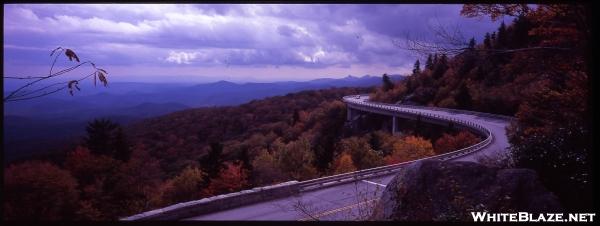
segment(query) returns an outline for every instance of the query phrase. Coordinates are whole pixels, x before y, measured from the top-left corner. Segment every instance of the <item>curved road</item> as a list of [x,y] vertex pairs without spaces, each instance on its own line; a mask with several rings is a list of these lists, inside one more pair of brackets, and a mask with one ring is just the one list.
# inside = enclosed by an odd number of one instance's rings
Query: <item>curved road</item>
[[491,132],[493,138],[491,143],[483,149],[479,151],[454,159],[454,161],[477,161],[478,156],[493,156],[506,153],[506,149],[510,146],[506,133],[506,128],[509,124],[511,122],[503,117],[488,116],[491,114],[483,114],[475,112],[459,111],[451,109],[435,108],[429,109],[417,106],[403,105],[393,105],[374,102],[370,102],[367,95],[358,95],[356,96],[348,96],[344,97],[344,101],[347,103],[362,105],[370,104],[380,108],[391,107],[399,111],[407,109],[424,115],[429,114],[447,118],[451,118],[471,122],[484,127]]
[[[295,196],[278,199],[244,206],[223,211],[193,217],[183,220],[317,220],[350,220],[363,219],[370,214],[373,205],[387,184],[396,175],[392,174],[329,187],[311,191],[303,192]],[[408,110],[424,115],[428,114],[446,118],[451,118],[470,122],[482,126],[491,132],[493,138],[490,144],[478,151],[453,159],[451,161],[477,161],[479,157],[484,155],[491,156],[506,153],[509,146],[505,130],[509,123],[508,119],[474,112],[459,112],[450,109],[428,108],[400,105],[390,105],[368,101],[368,96],[361,95],[344,97],[344,101],[348,104],[366,106],[380,114],[374,110],[387,108],[399,111]]]

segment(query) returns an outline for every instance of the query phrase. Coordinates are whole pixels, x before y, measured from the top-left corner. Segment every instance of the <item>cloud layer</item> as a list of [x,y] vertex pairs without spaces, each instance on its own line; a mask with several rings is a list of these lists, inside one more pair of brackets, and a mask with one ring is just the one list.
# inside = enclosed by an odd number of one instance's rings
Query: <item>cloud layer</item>
[[[193,76],[221,76],[225,74],[241,77],[246,76],[278,80],[289,77],[314,75],[311,77],[326,76],[331,77],[362,73],[377,75],[384,72],[399,73],[406,71],[417,57],[394,46],[392,41],[404,38],[406,34],[431,35],[430,26],[460,26],[467,37],[480,38],[483,33],[494,29],[498,26],[489,21],[464,18],[459,15],[461,5],[205,5],[100,4],[34,5],[11,4],[4,7],[5,73],[18,73],[20,67],[48,65],[48,55],[44,54],[57,46],[72,48],[82,56],[106,67],[131,68],[131,72],[124,71],[119,73],[154,76],[159,80],[165,76],[150,73],[159,68],[168,68],[176,74],[179,67],[182,74]],[[281,68],[287,68],[286,72],[294,68],[313,72],[299,75],[284,75],[277,70]],[[217,74],[221,70],[221,75],[202,74],[203,68]],[[231,68],[244,69],[256,74],[251,75]]]

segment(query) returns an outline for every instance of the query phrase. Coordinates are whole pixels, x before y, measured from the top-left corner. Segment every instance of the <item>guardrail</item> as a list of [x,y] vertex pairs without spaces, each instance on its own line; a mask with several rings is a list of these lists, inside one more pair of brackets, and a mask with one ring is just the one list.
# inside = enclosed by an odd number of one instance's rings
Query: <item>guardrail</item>
[[[392,106],[400,106],[404,108],[408,108],[421,109],[427,110],[442,111],[457,114],[467,114],[479,116],[482,116],[490,118],[496,118],[505,120],[510,121],[515,119],[515,117],[508,116],[483,112],[470,111],[468,110],[454,109],[435,107],[427,106],[411,105],[393,104],[383,103],[379,103],[377,104]],[[347,97],[349,99],[364,96],[368,97],[370,95],[364,94],[361,94],[357,95],[353,95],[343,97],[345,101]],[[368,99],[367,102],[369,101]]]
[[266,201],[289,196],[299,193],[298,181],[289,181],[284,183],[268,186],[255,188],[247,190],[215,196],[187,202],[175,204],[164,208],[149,211],[120,219],[123,221],[146,220],[177,220],[209,213],[237,207],[262,201]]
[[[443,154],[391,165],[383,166],[335,175],[318,178],[301,182],[295,181],[291,181],[279,184],[231,193],[173,205],[163,208],[154,210],[123,218],[121,220],[127,221],[138,220],[173,220],[186,218],[237,207],[262,201],[266,201],[289,196],[308,191],[355,181],[380,176],[388,175],[396,172],[408,165],[415,162],[427,159],[432,159],[444,161],[451,160],[480,150],[492,142],[494,138],[491,131],[482,126],[475,123],[455,118],[406,109],[411,107],[361,101],[357,101],[356,98],[362,95],[355,95],[353,96],[346,96],[343,98],[345,102],[374,109],[385,110],[393,114],[398,112],[416,115],[433,119],[448,121],[476,130],[482,135],[486,137],[483,141],[468,147],[451,152]],[[430,109],[446,111],[454,109],[432,108]]]
[[439,116],[439,115],[424,113],[401,108],[400,106],[359,101],[352,98],[357,96],[347,96],[343,98],[345,102],[380,109],[390,110],[389,111],[406,113],[428,117],[440,120],[450,121],[457,124],[472,128],[478,131],[486,137],[483,141],[468,147],[451,152],[429,157],[396,164],[378,167],[357,171],[309,180],[300,182],[298,185],[300,186],[300,191],[307,191],[335,185],[373,177],[386,175],[394,173],[400,170],[406,166],[417,161],[428,159],[432,159],[445,161],[457,158],[474,152],[480,150],[485,147],[493,141],[493,135],[488,129],[475,123],[455,118]]

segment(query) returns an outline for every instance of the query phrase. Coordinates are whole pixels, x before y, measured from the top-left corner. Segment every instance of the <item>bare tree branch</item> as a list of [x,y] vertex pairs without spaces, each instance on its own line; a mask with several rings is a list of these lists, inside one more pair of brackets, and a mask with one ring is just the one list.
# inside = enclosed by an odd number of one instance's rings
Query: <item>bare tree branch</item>
[[415,39],[407,35],[404,39],[404,43],[399,40],[392,40],[394,45],[401,49],[414,52],[423,56],[426,56],[430,54],[445,54],[449,56],[455,56],[470,50],[470,51],[485,52],[492,54],[503,54],[527,51],[552,50],[557,51],[572,51],[572,48],[545,46],[540,46],[511,49],[499,49],[469,48],[468,42],[460,40],[457,36],[458,33],[451,34],[444,30],[438,30],[433,32],[438,36],[447,41],[443,42],[438,41],[432,42]]
[[293,205],[294,210],[298,211],[299,212],[308,217],[301,220],[307,220],[309,219],[315,221],[319,221],[319,218],[315,216],[315,212],[316,212],[309,203],[304,202],[300,199],[298,199]]
[[[402,49],[417,53],[423,56],[431,54],[445,54],[449,56],[453,56],[461,54],[467,51],[485,52],[491,54],[507,54],[525,51],[539,51],[543,50],[558,51],[571,51],[575,49],[555,46],[539,46],[511,49],[470,48],[469,43],[462,33],[458,25],[451,27],[444,27],[436,17],[437,24],[433,26],[429,24],[429,28],[434,36],[433,40],[418,39],[411,37],[407,33],[404,38],[404,42],[397,40],[392,41],[394,45]],[[527,4],[508,4],[504,5],[494,4],[466,4],[461,12],[462,15],[469,17],[475,17],[485,15],[490,15],[494,21],[504,15],[513,16],[526,15],[529,11]],[[563,9],[555,9],[555,11],[559,11]]]
[[[70,82],[57,82],[59,83],[54,83],[35,90],[27,92],[28,91],[20,93],[19,95],[15,94],[12,98],[19,98],[25,96],[31,95],[37,92],[43,91],[53,86],[60,85],[65,85],[64,87],[60,88],[60,90],[67,88],[67,86],[65,86]],[[94,75],[97,72],[94,72],[90,74],[77,80],[74,80],[78,82],[86,79]],[[13,99],[12,100],[8,100],[7,102],[14,101],[16,100]],[[55,92],[50,92],[52,93],[45,94],[47,95]],[[25,100],[23,99],[15,99],[18,100]],[[29,99],[34,99],[32,98],[26,98]],[[40,96],[35,96],[38,97]]]
[[[107,81],[105,75],[108,73],[104,70],[96,67],[94,63],[90,61],[86,61],[59,71],[57,72],[52,72],[59,56],[63,53],[67,56],[71,62],[74,58],[79,63],[79,57],[72,50],[59,47],[51,51],[50,57],[56,53],[47,76],[29,76],[25,77],[9,76],[3,76],[4,79],[26,80],[36,79],[16,89],[4,97],[4,102],[7,102],[23,100],[27,100],[48,95],[67,88],[71,89],[69,91],[72,95],[72,87],[68,84],[77,83],[90,77],[93,76],[95,82],[96,76],[99,76],[101,81],[106,87]],[[29,87],[30,87],[39,82],[53,78],[70,72],[86,64],[90,64],[94,68],[94,72],[79,79],[73,80],[66,82],[58,82],[30,91],[24,90]],[[62,88],[50,89],[58,85],[64,85]],[[41,91],[43,93],[38,95]],[[76,86],[77,89],[80,89]]]

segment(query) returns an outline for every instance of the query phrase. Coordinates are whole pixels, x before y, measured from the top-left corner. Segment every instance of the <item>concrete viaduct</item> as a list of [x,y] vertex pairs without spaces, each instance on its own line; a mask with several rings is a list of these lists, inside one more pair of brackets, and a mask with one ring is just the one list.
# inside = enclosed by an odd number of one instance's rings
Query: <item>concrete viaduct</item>
[[361,114],[365,112],[383,115],[392,117],[392,133],[396,132],[397,118],[420,120],[424,122],[467,129],[486,138],[478,144],[448,153],[407,162],[384,166],[304,181],[294,181],[227,194],[181,203],[123,218],[120,220],[276,220],[350,220],[361,219],[370,206],[376,202],[387,184],[395,175],[399,171],[409,164],[425,159],[435,159],[445,161],[478,161],[478,156],[492,156],[506,154],[509,146],[506,134],[506,128],[513,118],[492,114],[441,108],[386,104],[369,101],[368,95],[355,95],[342,98],[348,107],[347,120],[353,120]]

